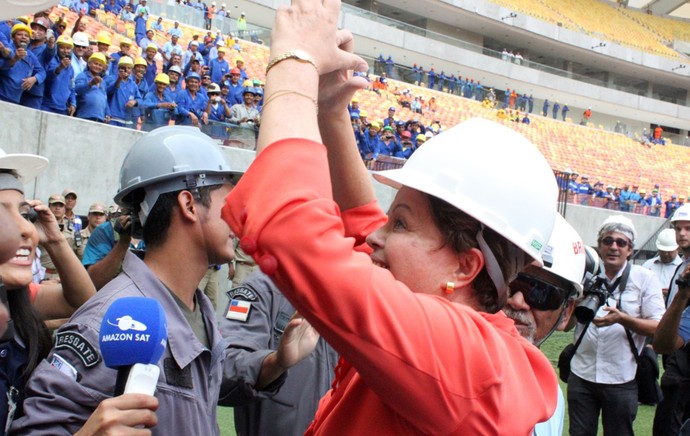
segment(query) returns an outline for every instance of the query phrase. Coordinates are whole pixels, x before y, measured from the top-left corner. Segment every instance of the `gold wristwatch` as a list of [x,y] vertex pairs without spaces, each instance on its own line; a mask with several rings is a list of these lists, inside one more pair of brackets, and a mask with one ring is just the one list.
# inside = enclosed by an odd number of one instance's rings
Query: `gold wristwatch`
[[289,59],[293,59],[303,63],[310,63],[316,70],[318,74],[319,70],[315,62],[309,54],[302,50],[292,50],[284,53],[276,57],[269,62],[266,68],[266,74],[273,67],[277,64],[285,60]]

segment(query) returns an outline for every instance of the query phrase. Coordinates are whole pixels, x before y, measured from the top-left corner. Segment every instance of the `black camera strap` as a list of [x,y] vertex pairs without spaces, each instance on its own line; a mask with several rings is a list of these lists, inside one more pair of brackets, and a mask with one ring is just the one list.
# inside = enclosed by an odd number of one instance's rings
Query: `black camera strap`
[[[628,263],[625,270],[620,279],[622,278],[619,296],[618,299],[618,310],[622,311],[622,295],[625,290],[631,267],[630,261]],[[632,354],[634,355],[636,362],[640,363],[639,362],[639,353],[633,339],[632,334],[628,328],[624,328]]]
[[584,326],[584,327],[575,344],[574,347],[572,355],[574,356],[576,354],[577,350],[581,343],[589,326],[591,322],[592,321],[588,321]]

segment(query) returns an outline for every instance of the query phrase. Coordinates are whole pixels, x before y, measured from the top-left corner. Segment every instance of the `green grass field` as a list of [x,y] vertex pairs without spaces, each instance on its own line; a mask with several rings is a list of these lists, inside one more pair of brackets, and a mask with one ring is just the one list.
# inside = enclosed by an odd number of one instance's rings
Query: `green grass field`
[[[560,352],[572,339],[572,333],[555,332],[542,346],[541,348],[555,368]],[[651,435],[655,407],[651,406],[645,406],[639,405],[637,417],[634,424],[635,434],[642,436]],[[233,422],[233,413],[231,408],[218,407],[218,420],[222,435],[232,436],[236,435]],[[566,415],[564,426],[564,435],[568,435],[568,420]],[[567,385],[561,382],[561,388],[566,395]],[[604,435],[600,427],[599,435]]]
[[[541,347],[542,350],[550,360],[555,369],[560,351],[571,341],[573,336],[572,331],[567,333],[561,332],[555,332]],[[639,405],[638,410],[637,417],[634,424],[635,435],[645,436],[652,434],[652,427],[655,410],[654,406],[647,406]],[[567,403],[566,405],[566,418],[564,424],[564,434],[568,435]],[[567,387],[566,383],[560,382],[564,395],[566,395]],[[600,422],[599,430],[599,434],[603,435]]]

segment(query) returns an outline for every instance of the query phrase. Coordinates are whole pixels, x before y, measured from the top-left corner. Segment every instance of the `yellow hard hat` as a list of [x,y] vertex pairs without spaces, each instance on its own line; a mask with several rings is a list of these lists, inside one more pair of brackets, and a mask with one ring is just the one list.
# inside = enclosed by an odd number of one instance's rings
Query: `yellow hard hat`
[[134,62],[131,57],[127,56],[123,56],[119,59],[118,63],[118,67],[119,66],[123,65],[132,67],[134,66]]
[[222,46],[220,46],[220,48],[219,46],[217,50],[219,53],[223,52],[221,53],[226,53],[226,47]]
[[364,110],[360,110],[359,114],[360,116],[360,118],[365,117],[369,116],[368,115],[368,113]]
[[16,19],[16,20],[21,22],[27,25],[29,24],[29,17],[27,16],[21,16]]
[[419,144],[424,143],[427,139],[425,135],[420,133],[416,136],[416,140]]
[[99,52],[92,54],[89,59],[89,62],[94,61],[98,61],[105,65],[107,64],[107,61],[105,55]]
[[65,34],[58,36],[56,43],[60,45],[60,44],[65,45],[72,47],[74,47],[74,45],[71,37]]
[[146,60],[142,57],[139,57],[135,59],[134,66],[139,66],[139,65],[143,66],[148,67],[148,64]]
[[244,63],[245,62],[243,58],[238,56],[234,59],[235,65],[237,62],[241,62]]
[[382,126],[382,123],[379,121],[372,121],[371,123],[371,127],[377,129],[375,130],[380,130]]
[[30,27],[26,24],[22,23],[17,23],[12,27],[11,32],[11,36],[14,36],[16,32],[20,31],[24,31],[28,32],[30,38],[32,35],[32,31]]
[[133,44],[132,39],[124,37],[120,42],[120,46],[125,45],[131,46]]
[[155,81],[157,83],[162,83],[166,85],[169,85],[170,83],[169,77],[167,74],[163,73],[160,73],[156,76]]
[[152,44],[148,44],[145,50],[146,51],[150,50],[151,49],[155,51],[158,51],[158,47],[155,44],[151,43]]
[[111,45],[111,37],[106,32],[102,31],[97,34],[96,41],[97,43],[102,44]]

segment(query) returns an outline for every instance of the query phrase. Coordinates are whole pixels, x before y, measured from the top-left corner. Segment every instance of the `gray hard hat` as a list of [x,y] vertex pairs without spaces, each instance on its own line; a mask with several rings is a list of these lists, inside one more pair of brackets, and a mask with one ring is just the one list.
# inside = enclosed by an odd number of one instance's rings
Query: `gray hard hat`
[[139,215],[140,223],[144,225],[147,217],[161,194],[183,190],[234,182],[242,172],[232,170],[219,146],[208,136],[195,127],[185,126],[166,126],[154,130],[137,140],[124,159],[120,172],[120,186],[113,200],[122,207],[134,207],[136,201],[131,194],[136,190],[143,189],[145,194],[143,200],[137,204],[140,208]]

